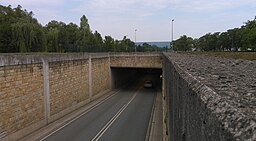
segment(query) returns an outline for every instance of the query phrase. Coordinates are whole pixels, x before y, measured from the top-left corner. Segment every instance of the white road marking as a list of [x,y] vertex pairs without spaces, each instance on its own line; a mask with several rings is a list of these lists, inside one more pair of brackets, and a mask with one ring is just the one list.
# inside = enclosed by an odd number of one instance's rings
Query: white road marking
[[68,125],[81,117],[97,107],[109,99],[115,95],[119,92],[121,91],[119,90],[113,94],[105,99],[101,101],[87,110],[83,113],[78,116],[65,124],[49,134],[41,139],[39,140],[42,141],[46,139],[50,136],[54,134]]
[[138,93],[138,92],[140,89],[133,95],[133,96],[129,101],[129,102],[122,107],[110,120],[100,131],[100,133],[99,131],[97,135],[96,133],[96,136],[90,141],[98,141],[109,128],[116,120],[128,106],[133,100],[136,96]]

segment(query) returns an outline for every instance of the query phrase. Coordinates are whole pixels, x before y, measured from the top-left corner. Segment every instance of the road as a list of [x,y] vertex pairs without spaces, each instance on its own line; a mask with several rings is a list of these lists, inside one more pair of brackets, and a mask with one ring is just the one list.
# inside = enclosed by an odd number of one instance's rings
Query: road
[[151,88],[144,88],[142,82],[140,84],[123,88],[105,101],[90,111],[71,123],[49,135],[41,140],[48,141],[98,141],[96,140],[105,141],[144,141],[146,137],[148,126],[153,105],[155,96],[155,90]]

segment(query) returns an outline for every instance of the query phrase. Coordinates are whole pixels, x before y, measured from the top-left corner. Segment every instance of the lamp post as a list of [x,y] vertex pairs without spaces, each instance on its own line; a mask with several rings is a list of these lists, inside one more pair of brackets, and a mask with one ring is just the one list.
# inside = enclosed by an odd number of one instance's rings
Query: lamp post
[[[127,42],[125,41],[128,35],[125,35],[124,38],[125,40],[123,41]],[[126,44],[126,52],[128,52],[128,49]]]
[[173,34],[174,30],[173,32],[174,19],[172,19],[172,52],[174,48],[173,38]]
[[135,29],[135,53],[137,51],[136,44],[136,35],[137,29]]

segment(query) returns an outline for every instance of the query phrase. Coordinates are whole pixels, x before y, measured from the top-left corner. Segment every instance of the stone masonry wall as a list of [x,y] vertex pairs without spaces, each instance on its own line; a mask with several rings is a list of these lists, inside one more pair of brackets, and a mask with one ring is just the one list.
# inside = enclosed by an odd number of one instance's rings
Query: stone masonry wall
[[69,107],[71,107],[89,98],[89,81],[88,60],[72,60],[72,61],[50,62],[49,65],[49,73],[50,95],[50,114],[53,115]]
[[164,61],[164,75],[165,93],[167,97],[167,102],[169,106],[167,125],[168,124],[170,140],[181,141],[187,140],[191,141],[208,140],[212,141],[241,140],[253,141],[256,140],[256,114],[255,110],[256,104],[256,78],[256,62],[254,61],[239,60],[213,57],[186,55],[177,54],[171,53],[173,54],[165,54]]
[[43,68],[42,63],[38,64],[30,64],[7,66],[0,66],[0,137],[11,134],[20,130],[28,126],[40,121],[44,119],[44,110],[43,79]]
[[144,53],[146,54],[115,54],[111,55],[111,67],[127,67],[144,68],[162,68],[162,58],[161,54],[148,54]]
[[92,96],[94,96],[99,93],[102,92],[103,92],[111,88],[110,83],[110,71],[109,62],[109,58],[93,58],[92,61]]
[[[161,59],[160,54],[154,55],[148,54],[131,55],[124,58],[115,58],[117,55],[103,54],[72,53],[68,54],[8,54],[0,55],[0,141],[11,141],[19,139],[71,112],[102,95],[106,91],[111,89],[111,79],[110,64],[119,67],[147,67],[157,68],[161,67]],[[137,56],[133,62],[134,56]],[[120,54],[119,57],[124,55]],[[128,63],[134,63],[131,65]]]

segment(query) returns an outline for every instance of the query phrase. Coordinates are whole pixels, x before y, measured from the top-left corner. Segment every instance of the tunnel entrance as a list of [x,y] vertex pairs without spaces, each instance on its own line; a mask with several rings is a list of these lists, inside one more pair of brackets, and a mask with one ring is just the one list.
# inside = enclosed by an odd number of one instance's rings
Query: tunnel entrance
[[158,88],[161,89],[162,85],[162,69],[158,68],[133,68],[115,67],[111,67],[112,86],[113,89],[122,87],[123,86],[127,85],[131,85],[135,83],[148,81],[152,81],[153,85],[154,88]]

